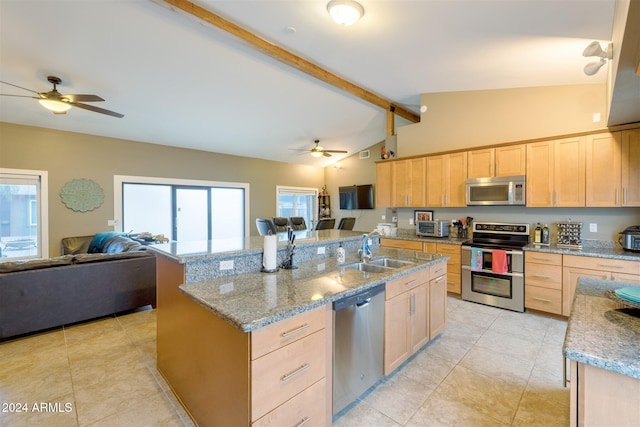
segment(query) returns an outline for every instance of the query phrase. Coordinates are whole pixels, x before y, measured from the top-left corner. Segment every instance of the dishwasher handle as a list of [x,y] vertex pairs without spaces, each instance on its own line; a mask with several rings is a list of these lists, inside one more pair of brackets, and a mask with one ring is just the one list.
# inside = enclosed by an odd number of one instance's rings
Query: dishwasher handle
[[385,285],[384,283],[347,297],[337,300],[333,302],[333,310],[336,311],[351,306],[363,307],[367,305],[371,300],[375,296],[385,291]]

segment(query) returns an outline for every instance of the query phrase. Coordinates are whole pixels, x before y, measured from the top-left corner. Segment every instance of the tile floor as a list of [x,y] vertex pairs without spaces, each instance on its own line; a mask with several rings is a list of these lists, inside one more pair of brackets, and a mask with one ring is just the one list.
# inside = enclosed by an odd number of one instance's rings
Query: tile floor
[[[567,322],[538,315],[511,312],[466,302],[450,297],[448,301],[448,326],[442,334],[337,420],[334,426],[543,426],[568,426],[569,390],[562,387],[562,359],[561,350]],[[62,426],[194,426],[155,368],[155,333],[156,311],[148,309],[0,343],[0,426]]]

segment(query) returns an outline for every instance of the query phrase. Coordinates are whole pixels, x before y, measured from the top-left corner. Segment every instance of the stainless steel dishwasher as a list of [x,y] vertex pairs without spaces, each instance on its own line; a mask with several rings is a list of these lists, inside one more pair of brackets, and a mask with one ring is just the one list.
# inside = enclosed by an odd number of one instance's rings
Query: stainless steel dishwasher
[[333,387],[333,414],[336,414],[353,402],[379,380],[383,377],[383,344],[384,310],[384,293],[385,285],[383,284],[334,302],[333,307],[334,328]]

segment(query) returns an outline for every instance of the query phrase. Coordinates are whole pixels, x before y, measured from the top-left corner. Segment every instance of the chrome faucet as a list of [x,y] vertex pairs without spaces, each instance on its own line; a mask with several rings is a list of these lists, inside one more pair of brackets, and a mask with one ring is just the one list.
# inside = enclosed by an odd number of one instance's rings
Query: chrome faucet
[[370,248],[368,244],[368,241],[371,236],[377,235],[381,236],[382,234],[376,229],[367,234],[364,234],[363,237],[362,248],[359,250],[361,262],[366,262],[366,260],[370,260],[372,256]]

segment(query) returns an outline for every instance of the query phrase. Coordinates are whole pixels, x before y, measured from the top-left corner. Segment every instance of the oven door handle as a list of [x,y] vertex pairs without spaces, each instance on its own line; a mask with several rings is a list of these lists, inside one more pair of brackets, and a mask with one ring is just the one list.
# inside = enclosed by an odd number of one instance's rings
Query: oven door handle
[[472,272],[485,273],[490,273],[494,274],[499,275],[514,277],[524,277],[522,273],[514,272],[496,273],[491,270],[485,269],[472,269],[471,266],[467,265],[463,265],[460,267],[464,270],[467,270]]
[[[506,250],[506,254],[515,255],[523,255],[523,251],[511,250]],[[494,249],[486,248],[476,248],[484,252],[488,252],[492,253]],[[468,246],[462,246],[462,250],[465,250],[470,251],[472,247]]]

